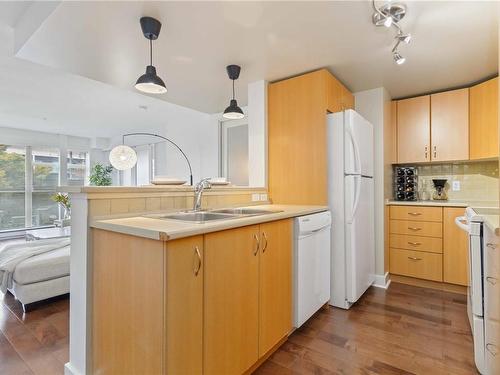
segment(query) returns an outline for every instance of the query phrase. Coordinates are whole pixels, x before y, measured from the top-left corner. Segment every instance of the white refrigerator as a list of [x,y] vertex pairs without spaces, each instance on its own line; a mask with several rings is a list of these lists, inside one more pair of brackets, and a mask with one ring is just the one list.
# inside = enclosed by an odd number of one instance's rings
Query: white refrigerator
[[374,183],[373,178],[374,161],[373,140],[373,125],[352,109],[327,116],[328,164],[328,174],[329,204],[332,214],[331,298],[330,304],[334,306],[347,309],[356,302],[374,281],[375,265]]

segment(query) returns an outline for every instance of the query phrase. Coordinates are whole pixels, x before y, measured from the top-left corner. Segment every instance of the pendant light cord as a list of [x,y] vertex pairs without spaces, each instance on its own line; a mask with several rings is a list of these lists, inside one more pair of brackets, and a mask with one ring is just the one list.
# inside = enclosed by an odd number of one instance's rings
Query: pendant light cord
[[235,86],[235,81],[233,78],[232,82],[232,86],[233,100],[235,99],[235,91],[234,84]]
[[150,63],[151,67],[153,65],[152,62],[152,40],[151,38],[149,39],[150,43]]

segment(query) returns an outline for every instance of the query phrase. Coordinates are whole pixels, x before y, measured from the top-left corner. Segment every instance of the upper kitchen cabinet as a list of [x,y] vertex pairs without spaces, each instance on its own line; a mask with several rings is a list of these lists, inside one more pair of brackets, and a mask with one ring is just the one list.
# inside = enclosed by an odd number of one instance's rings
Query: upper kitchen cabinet
[[470,88],[470,96],[469,100],[470,110],[469,116],[470,124],[470,160],[490,158],[498,157],[498,83],[498,77],[487,81]]
[[430,125],[430,96],[422,96],[414,98],[399,100],[397,103],[397,139],[398,163],[427,162],[431,160],[430,149],[430,138],[431,134]]
[[351,93],[325,69],[316,71],[270,84],[268,88],[268,144],[269,190],[271,199],[274,203],[327,205],[327,157],[326,116],[327,112],[337,112],[354,106],[354,101]]
[[431,148],[431,160],[437,162],[461,160],[469,160],[469,88],[443,92],[431,95]]

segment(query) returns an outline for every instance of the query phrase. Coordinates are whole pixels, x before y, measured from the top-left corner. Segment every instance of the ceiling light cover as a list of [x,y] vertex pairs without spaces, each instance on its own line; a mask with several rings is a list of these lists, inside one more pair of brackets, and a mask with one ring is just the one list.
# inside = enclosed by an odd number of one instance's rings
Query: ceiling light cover
[[223,115],[224,118],[229,119],[240,119],[244,118],[244,114],[241,108],[237,105],[237,101],[233,98],[230,102],[230,106],[225,109]]
[[150,94],[163,94],[167,92],[166,86],[162,79],[156,74],[156,69],[153,65],[146,66],[146,73],[140,77],[138,79],[135,85],[136,89],[142,92]]
[[124,145],[120,145],[115,147],[110,151],[109,158],[111,165],[115,168],[119,170],[128,170],[132,168],[136,165],[137,161],[137,155],[135,151],[131,147]]

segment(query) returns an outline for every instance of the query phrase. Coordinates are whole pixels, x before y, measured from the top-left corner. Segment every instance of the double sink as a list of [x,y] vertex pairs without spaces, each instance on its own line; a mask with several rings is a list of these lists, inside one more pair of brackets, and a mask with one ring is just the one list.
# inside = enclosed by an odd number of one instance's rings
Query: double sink
[[170,214],[154,215],[148,215],[148,217],[158,218],[156,219],[174,220],[197,223],[203,224],[208,221],[223,220],[228,220],[238,218],[255,216],[271,214],[281,212],[281,210],[272,210],[253,208],[227,208],[225,209],[216,209],[208,211],[187,211]]

